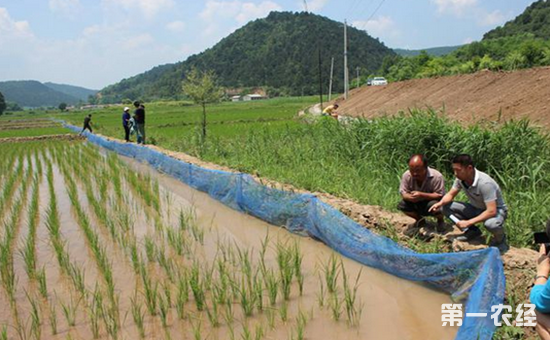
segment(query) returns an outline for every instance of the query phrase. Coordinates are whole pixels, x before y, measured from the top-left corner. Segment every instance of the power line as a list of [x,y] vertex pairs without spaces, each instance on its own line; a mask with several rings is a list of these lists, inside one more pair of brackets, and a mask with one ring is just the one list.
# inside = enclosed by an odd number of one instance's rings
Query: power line
[[381,0],[378,6],[369,17],[363,24],[360,30],[364,30],[367,24],[373,17],[381,7],[385,1],[386,0]]

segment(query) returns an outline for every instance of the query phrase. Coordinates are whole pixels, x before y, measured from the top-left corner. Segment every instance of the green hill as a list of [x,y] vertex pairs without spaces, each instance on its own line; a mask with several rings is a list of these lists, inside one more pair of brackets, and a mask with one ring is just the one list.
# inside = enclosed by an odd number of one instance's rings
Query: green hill
[[538,38],[546,39],[550,39],[550,3],[546,0],[539,0],[527,7],[525,11],[514,19],[508,22],[503,26],[498,27],[488,32],[484,35],[483,40],[511,36],[528,33],[533,35]]
[[[213,47],[182,62],[155,67],[149,71],[104,88],[100,96],[104,102],[115,102],[126,98],[150,100],[160,98],[175,98],[182,95],[181,82],[192,67],[204,70],[213,70],[217,75],[222,86],[236,88],[263,86],[271,95],[284,94],[293,95],[318,93],[319,86],[318,79],[318,48],[321,47],[322,73],[324,92],[328,91],[331,58],[334,57],[334,69],[333,92],[343,92],[343,24],[324,17],[308,13],[272,12],[266,18],[252,21],[225,38]],[[360,66],[361,74],[365,76],[377,70],[381,66],[383,57],[396,54],[378,40],[371,37],[363,31],[348,26],[348,62],[351,78],[355,73],[356,68]]]
[[35,107],[50,106],[57,107],[60,103],[75,104],[80,100],[77,98],[55,90],[37,81],[27,80],[29,81],[10,81],[0,82],[0,92],[2,92],[7,101],[16,103],[22,107]]
[[425,51],[428,55],[433,56],[441,56],[446,55],[458,49],[464,45],[459,45],[455,46],[448,46],[438,47],[423,49],[414,50],[394,48],[394,52],[401,56],[416,56],[420,55],[422,51]]
[[75,86],[63,84],[57,84],[49,82],[45,82],[44,85],[54,90],[68,95],[74,97],[83,101],[87,101],[89,96],[93,96],[99,91],[95,90],[91,90],[86,88]]

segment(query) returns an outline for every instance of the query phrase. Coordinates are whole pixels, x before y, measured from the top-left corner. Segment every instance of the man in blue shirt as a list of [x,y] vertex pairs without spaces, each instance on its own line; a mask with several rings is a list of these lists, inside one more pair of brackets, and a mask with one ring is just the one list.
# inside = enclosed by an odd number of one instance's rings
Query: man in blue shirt
[[130,130],[129,122],[131,117],[129,111],[130,110],[129,107],[125,107],[124,110],[122,117],[122,123],[125,133],[125,141],[128,142],[129,142]]

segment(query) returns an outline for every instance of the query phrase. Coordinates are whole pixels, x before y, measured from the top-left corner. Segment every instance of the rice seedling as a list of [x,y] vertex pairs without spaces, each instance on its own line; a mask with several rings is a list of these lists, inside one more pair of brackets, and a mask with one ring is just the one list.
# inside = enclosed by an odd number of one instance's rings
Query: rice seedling
[[337,291],[335,291],[329,295],[329,305],[331,312],[331,314],[334,320],[337,321],[340,319],[342,310],[342,301],[339,296]]
[[279,308],[279,315],[282,321],[285,322],[288,320],[288,304],[287,300],[283,300],[280,307]]
[[239,301],[244,315],[247,317],[251,316],[253,313],[255,302],[256,297],[250,284],[246,281],[243,276],[241,279],[240,285],[237,286]]
[[54,304],[50,302],[49,306],[49,323],[52,335],[56,335],[58,333],[57,326],[57,316],[56,309]]
[[41,337],[41,317],[39,305],[35,299],[30,297],[26,291],[25,293],[31,307],[30,316],[31,314],[31,329],[30,333],[34,336],[35,339],[40,339]]
[[169,306],[167,302],[162,296],[163,295],[159,295],[158,298],[159,316],[161,321],[162,327],[166,329],[168,327],[167,322],[168,312]]
[[189,278],[189,285],[193,293],[194,298],[197,310],[201,311],[204,310],[205,304],[205,298],[204,287],[203,282],[200,277],[200,264],[196,261],[194,261],[191,270]]
[[244,322],[242,326],[241,340],[252,340],[252,331],[251,331],[247,322]]
[[143,266],[140,271],[143,285],[144,289],[146,305],[149,312],[153,316],[157,314],[158,289],[158,282],[153,283],[151,279],[148,275],[147,271]]
[[277,253],[277,261],[279,268],[279,282],[281,290],[281,294],[285,300],[289,300],[291,291],[291,286],[294,273],[294,269],[292,259],[292,254],[290,250],[284,245],[279,242],[276,247]]
[[261,340],[264,336],[265,335],[263,325],[261,324],[256,324],[255,328],[254,339],[255,340]]
[[61,303],[62,311],[69,326],[74,327],[76,323],[76,315],[78,306],[81,300],[80,299],[75,302],[73,298],[71,297],[70,301],[68,303],[60,302]]
[[201,332],[202,320],[200,319],[196,322],[191,321],[191,325],[193,334],[193,338],[196,340],[201,340],[202,338],[202,330]]
[[275,310],[272,308],[267,308],[266,313],[267,321],[268,319],[268,324],[269,328],[273,330],[275,327]]
[[220,326],[219,313],[218,308],[218,304],[215,299],[212,299],[211,307],[206,306],[206,313],[211,325],[215,328]]
[[224,319],[226,322],[226,324],[231,326],[233,323],[235,316],[234,317],[234,312],[232,302],[230,298],[228,298],[228,300],[225,305]]
[[137,291],[135,298],[131,298],[131,311],[134,322],[138,330],[138,333],[141,339],[145,338],[144,320],[145,314],[142,308],[142,307],[141,303],[137,301]]
[[107,332],[111,337],[113,339],[118,339],[119,325],[118,310],[113,307],[103,306],[103,309],[101,313],[105,327]]
[[149,262],[155,262],[157,259],[157,248],[156,244],[151,236],[147,236],[144,238],[146,254]]
[[316,293],[318,304],[321,309],[324,308],[325,304],[325,291],[323,278],[320,275],[319,277],[319,289]]
[[8,340],[8,326],[5,324],[3,324],[0,333],[0,340]]
[[349,325],[356,326],[359,322],[362,310],[360,302],[358,307],[357,304],[357,292],[359,284],[359,280],[362,272],[362,270],[360,270],[356,278],[353,288],[350,287],[348,280],[347,274],[345,273],[345,269],[342,263],[341,263],[343,283],[344,295],[344,303],[347,317]]
[[187,273],[185,271],[179,278],[177,285],[177,291],[175,305],[177,314],[179,319],[184,319],[184,307],[188,300],[188,295],[189,289],[187,277]]
[[329,293],[334,293],[337,288],[337,280],[340,273],[340,265],[335,254],[331,254],[330,258],[328,260],[323,267],[323,271],[325,275],[326,287]]

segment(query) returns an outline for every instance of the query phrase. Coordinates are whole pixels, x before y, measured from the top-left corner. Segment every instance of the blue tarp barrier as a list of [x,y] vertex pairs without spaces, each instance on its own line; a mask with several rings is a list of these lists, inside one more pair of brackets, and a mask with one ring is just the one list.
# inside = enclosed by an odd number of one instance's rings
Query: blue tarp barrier
[[[457,332],[456,339],[464,340],[474,339],[487,340],[491,339],[496,327],[491,316],[491,306],[504,303],[505,281],[502,261],[498,250],[493,248],[458,253],[420,254],[398,244],[388,238],[375,234],[311,194],[297,194],[267,187],[262,185],[246,174],[206,169],[174,158],[149,148],[131,143],[121,143],[86,132],[84,134],[90,142],[123,155],[147,162],[153,167],[178,179],[195,189],[205,192],[215,199],[234,209],[261,219],[271,224],[284,227],[292,232],[315,237],[343,255],[369,266],[408,280],[423,282],[447,293],[458,303],[463,303],[463,323]],[[487,313],[485,317],[466,317],[466,313]],[[81,128],[70,125],[64,125],[76,132],[80,132]]]

